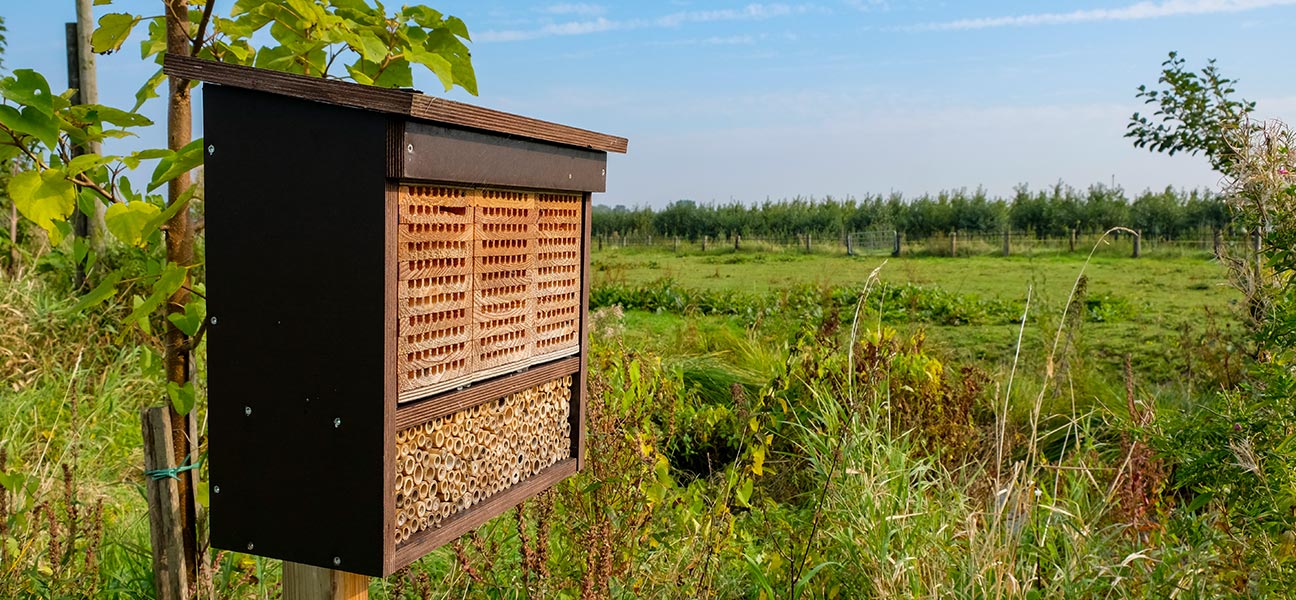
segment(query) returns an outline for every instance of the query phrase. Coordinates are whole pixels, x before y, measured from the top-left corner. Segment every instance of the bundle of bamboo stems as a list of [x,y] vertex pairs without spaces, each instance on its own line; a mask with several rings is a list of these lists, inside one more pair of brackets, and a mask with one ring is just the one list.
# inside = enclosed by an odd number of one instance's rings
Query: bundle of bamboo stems
[[571,375],[398,432],[395,482],[396,506],[396,544],[402,543],[418,532],[436,527],[444,520],[538,473],[542,470],[571,455],[570,405],[572,379]]

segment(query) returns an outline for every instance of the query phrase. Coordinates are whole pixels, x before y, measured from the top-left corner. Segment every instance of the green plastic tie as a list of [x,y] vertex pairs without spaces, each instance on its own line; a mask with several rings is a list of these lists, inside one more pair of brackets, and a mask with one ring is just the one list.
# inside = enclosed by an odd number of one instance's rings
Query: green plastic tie
[[189,464],[191,456],[186,456],[185,460],[179,466],[170,468],[150,470],[145,471],[144,475],[155,481],[159,481],[165,479],[170,479],[179,480],[178,474],[199,468],[201,464],[201,460],[195,464]]

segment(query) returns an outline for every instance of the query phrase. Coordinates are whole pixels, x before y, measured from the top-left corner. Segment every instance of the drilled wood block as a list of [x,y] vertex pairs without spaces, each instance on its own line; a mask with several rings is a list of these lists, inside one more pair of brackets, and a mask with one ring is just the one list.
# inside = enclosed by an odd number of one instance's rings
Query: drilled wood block
[[396,436],[394,492],[396,499],[395,543],[401,545],[419,533],[437,528],[443,521],[480,503],[535,475],[546,468],[571,456],[570,408],[573,378],[567,375],[474,407],[403,429]]

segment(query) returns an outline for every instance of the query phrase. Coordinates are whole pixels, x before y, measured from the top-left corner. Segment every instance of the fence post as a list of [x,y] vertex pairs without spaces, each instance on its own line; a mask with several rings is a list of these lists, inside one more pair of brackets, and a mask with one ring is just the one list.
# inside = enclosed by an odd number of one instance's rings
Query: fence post
[[1213,228],[1213,255],[1217,260],[1221,258],[1222,254],[1222,235],[1221,230],[1217,228]]
[[707,248],[707,244],[709,237],[710,236],[704,235],[701,240],[701,252],[705,252]]
[[1002,255],[1006,257],[1011,255],[1011,235],[1010,230],[1005,230],[1003,234],[1003,240]]
[[283,599],[288,600],[366,600],[368,596],[369,577],[285,561],[283,565]]
[[848,233],[845,237],[845,241],[846,253],[849,257],[854,255],[852,244],[852,235]]
[[678,236],[675,236],[674,239],[673,247],[673,251],[678,254],[679,250],[679,241],[680,241]]
[[1132,258],[1140,258],[1141,252],[1141,243],[1142,231],[1140,230],[1134,234],[1133,241],[1133,245]]
[[957,239],[958,235],[956,230],[951,232],[949,237],[950,243],[950,253],[951,257],[957,257]]
[[1077,231],[1074,227],[1070,230],[1069,247],[1069,252],[1074,253],[1077,240]]
[[[191,593],[188,583],[188,565],[185,560],[180,497],[174,480],[164,477],[156,480],[150,478],[147,482],[147,495],[156,595],[161,600],[187,600]],[[175,456],[171,438],[170,414],[166,406],[142,409],[141,420],[144,454],[144,467],[146,471],[171,469],[180,466]]]
[[892,257],[898,257],[901,255],[902,241],[902,233],[895,229],[894,234],[894,244],[892,253]]
[[741,248],[741,234],[735,234],[734,239],[734,250],[738,252]]

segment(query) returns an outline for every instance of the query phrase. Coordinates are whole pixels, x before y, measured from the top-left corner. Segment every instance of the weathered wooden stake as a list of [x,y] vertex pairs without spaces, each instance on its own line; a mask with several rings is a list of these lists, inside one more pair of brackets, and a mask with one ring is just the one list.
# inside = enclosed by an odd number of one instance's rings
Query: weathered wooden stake
[[350,573],[284,561],[283,566],[283,580],[284,600],[368,600],[369,577]]
[[1077,241],[1077,230],[1073,228],[1070,230],[1069,245],[1069,252],[1074,253]]
[[674,238],[674,245],[673,249],[675,253],[679,253],[679,243],[680,241],[678,236],[677,236],[675,237]]
[[1134,234],[1133,239],[1133,243],[1132,258],[1139,258],[1141,254],[1141,240],[1142,234],[1141,230]]
[[734,239],[734,250],[739,252],[741,245],[741,235],[735,234]]
[[[147,480],[147,502],[150,515],[150,533],[157,598],[161,600],[186,600],[190,597],[188,565],[184,555],[184,535],[181,499],[175,479]],[[171,438],[171,412],[165,407],[144,408],[141,414],[144,455],[144,466],[146,471],[173,468],[177,463]]]
[[701,251],[704,252],[706,251],[709,238],[709,236],[704,235],[701,240]]
[[894,257],[898,257],[901,255],[902,241],[902,234],[898,230],[894,232],[894,245],[892,255]]
[[1010,256],[1011,252],[1011,235],[1010,230],[1005,230],[1003,234],[1003,247],[1002,252],[1003,256]]
[[846,252],[848,256],[852,256],[854,254],[852,246],[852,237],[849,233],[845,237]]
[[1222,255],[1222,233],[1220,229],[1214,227],[1213,232],[1213,255],[1216,259],[1220,259]]
[[812,252],[811,245],[812,247],[811,234],[807,233],[805,237],[805,250],[808,254]]
[[957,257],[957,238],[958,236],[957,231],[952,231],[949,236],[950,244],[950,257]]

